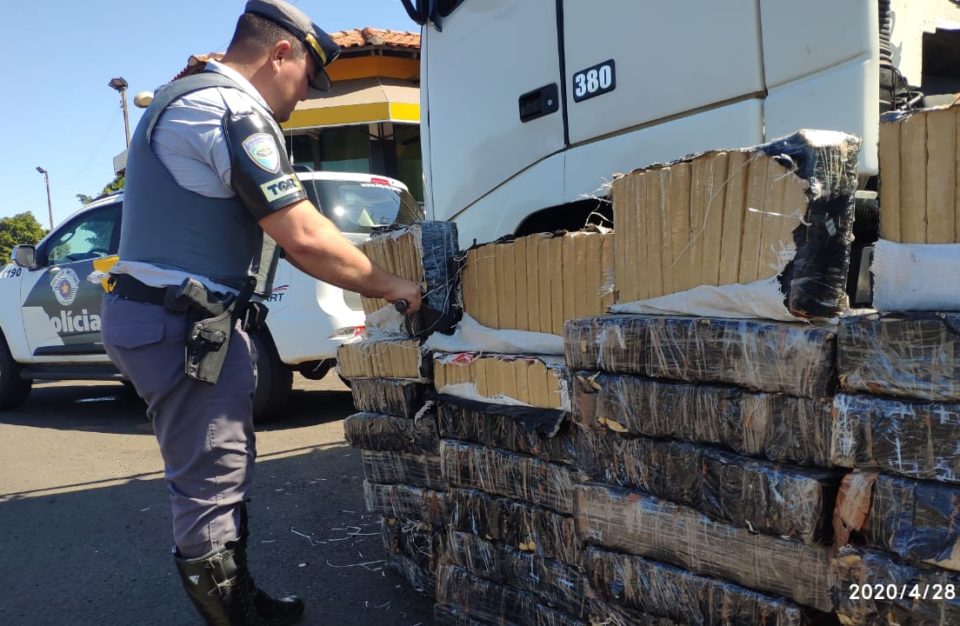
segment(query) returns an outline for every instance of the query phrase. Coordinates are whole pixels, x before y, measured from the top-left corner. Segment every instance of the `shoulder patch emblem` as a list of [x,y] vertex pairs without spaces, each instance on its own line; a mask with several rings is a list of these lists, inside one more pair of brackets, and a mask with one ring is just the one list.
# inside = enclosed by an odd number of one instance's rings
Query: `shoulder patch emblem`
[[280,158],[276,142],[273,136],[267,133],[256,133],[243,140],[242,145],[244,150],[248,155],[259,167],[268,172],[273,173],[279,172],[280,166]]
[[80,282],[78,276],[74,270],[70,268],[66,268],[56,273],[52,278],[50,284],[57,301],[63,306],[68,306],[72,304],[76,297]]

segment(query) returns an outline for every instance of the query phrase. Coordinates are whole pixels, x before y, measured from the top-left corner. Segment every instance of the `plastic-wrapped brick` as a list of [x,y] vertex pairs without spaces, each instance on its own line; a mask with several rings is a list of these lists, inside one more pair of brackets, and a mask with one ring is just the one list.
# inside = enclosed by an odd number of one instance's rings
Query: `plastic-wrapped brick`
[[839,394],[834,400],[835,425],[831,456],[832,464],[844,467],[862,469],[877,469],[911,478],[960,483],[960,404],[914,401],[863,395]]
[[435,490],[447,490],[448,483],[441,473],[439,456],[428,456],[403,453],[362,450],[361,457],[365,478],[372,483],[385,484],[405,484]]
[[393,379],[354,379],[351,383],[351,391],[354,405],[357,411],[382,414],[400,417],[413,418],[422,410],[426,401],[425,397],[430,385],[412,381]]
[[438,403],[438,416],[440,436],[446,439],[454,439],[517,452],[561,463],[573,464],[576,459],[576,432],[566,413],[528,407],[495,405],[442,396]]
[[528,501],[563,514],[572,515],[574,510],[574,487],[580,480],[579,472],[569,467],[498,449],[442,440],[440,450],[442,473],[453,487],[477,489],[496,495]]
[[953,626],[960,623],[960,575],[933,567],[911,566],[890,555],[847,545],[840,548],[831,568],[833,592],[838,601],[837,614],[844,626]]
[[894,553],[911,562],[928,562],[950,570],[960,571],[960,528],[956,521],[960,514],[960,487],[942,483],[858,472],[845,477],[837,508],[846,521],[851,519],[849,511],[867,512],[860,521],[848,524],[854,531],[858,531],[868,546],[881,548]]
[[644,613],[664,616],[685,624],[698,624],[706,626],[734,624],[762,624],[766,626],[799,626],[810,624],[817,615],[787,600],[764,594],[712,578],[697,575],[677,567],[638,557],[590,547],[586,550],[584,568],[592,588],[606,601],[636,613]]
[[565,516],[533,504],[492,495],[476,490],[453,489],[449,492],[450,510],[449,524],[452,529],[473,534],[548,559],[559,560],[572,565],[579,565],[583,547],[576,533],[574,517]]
[[847,391],[934,401],[951,402],[960,401],[960,320],[960,313],[899,313],[895,314],[872,314],[841,319],[838,343],[838,366],[842,388]]
[[782,394],[751,393],[737,387],[667,382],[633,376],[580,371],[574,374],[574,420],[590,428],[654,437],[660,437],[720,446],[748,456],[764,457],[772,461],[808,465],[829,466],[833,424],[830,401],[795,397]]
[[757,590],[788,598],[800,604],[829,612],[833,604],[827,592],[828,580],[829,548],[752,533],[748,530],[713,520],[689,508],[639,493],[597,485],[582,485],[577,487],[577,530],[581,538],[589,543],[673,564],[700,575],[717,577]]
[[636,612],[598,598],[590,598],[590,626],[690,626],[665,617]]
[[581,468],[593,480],[622,487],[639,489],[661,498],[692,507],[710,516],[757,532],[796,539],[809,544],[830,542],[830,521],[841,475],[827,470],[787,467],[686,443],[645,438],[626,438],[613,433],[584,433],[580,439]]
[[365,480],[363,486],[365,504],[368,512],[380,514],[383,518],[402,519],[427,522],[431,524],[440,525],[446,524],[449,516],[449,493],[404,485],[378,485]]
[[[385,551],[389,555],[401,556],[412,561],[419,569],[429,574],[430,578],[435,578],[439,564],[448,552],[447,547],[448,535],[444,526],[435,526],[421,521],[391,519],[383,518],[381,522],[381,530]],[[433,595],[432,585],[429,593]]]
[[439,436],[435,413],[427,412],[418,419],[414,419],[369,413],[359,413],[347,417],[344,422],[345,438],[351,446],[361,449],[436,455],[439,450]]
[[385,555],[384,563],[386,568],[395,572],[405,579],[415,591],[429,597],[435,597],[436,578],[434,573],[420,565],[414,560],[402,554],[389,553]]
[[451,531],[449,541],[450,563],[462,567],[472,574],[497,583],[535,594],[540,602],[574,616],[582,618],[586,616],[587,606],[586,580],[579,570],[560,561],[545,559],[535,554],[518,550],[505,545],[491,542],[469,533]]
[[[461,567],[450,565],[442,565],[438,573],[436,598],[438,605],[454,609],[454,613],[464,614],[477,623],[497,625],[509,624],[545,626],[587,626],[586,622],[538,602],[537,597],[533,594],[491,582],[471,574]],[[463,623],[454,621],[445,623]]]
[[[391,273],[421,285],[425,294],[423,300],[423,305],[446,314],[449,320],[456,316],[455,295],[458,290],[458,265],[455,258],[459,252],[456,222],[430,221],[376,230],[359,248],[372,260]],[[364,312],[368,315],[390,304],[383,299],[361,298]],[[412,318],[412,331],[416,333],[448,330],[445,328],[428,328],[420,314]]]
[[832,396],[837,386],[836,361],[836,329],[832,326],[753,320],[627,315],[611,315],[566,322],[564,336],[566,360],[569,368],[628,374],[689,382],[731,384],[755,391],[790,394],[799,397],[822,398]]

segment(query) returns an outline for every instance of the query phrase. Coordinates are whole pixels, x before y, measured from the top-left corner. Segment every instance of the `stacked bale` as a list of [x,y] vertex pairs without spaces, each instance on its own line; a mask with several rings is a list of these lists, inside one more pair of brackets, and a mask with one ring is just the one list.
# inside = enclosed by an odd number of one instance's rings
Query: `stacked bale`
[[[576,467],[577,446],[569,413],[569,378],[562,358],[545,355],[459,353],[437,354],[434,359],[440,430],[442,472],[450,484],[451,512],[448,560],[438,576],[436,621],[451,624],[585,624],[590,612],[584,575],[581,569],[582,551],[574,526],[575,486],[583,479]],[[577,310],[602,311],[604,298],[611,298],[612,267],[595,265],[589,278],[584,272],[586,258],[610,260],[610,235],[597,232],[534,236],[477,247],[467,253],[463,273],[463,311],[489,328],[553,333]],[[537,278],[520,285],[515,278],[538,266]]]
[[836,428],[832,453],[835,464],[858,470],[845,478],[835,516],[839,544],[845,544],[836,560],[841,620],[849,624],[960,624],[960,603],[957,598],[960,564],[956,523],[960,509],[960,447],[960,386],[957,374],[960,255],[960,233],[956,185],[960,150],[955,136],[960,106],[952,106],[884,115],[880,127],[880,234],[873,265],[875,313],[841,320],[837,361],[842,391],[835,400]]
[[842,391],[835,400],[836,427],[832,456],[837,464],[859,470],[845,478],[837,508],[835,527],[851,544],[840,558],[841,613],[851,624],[896,624],[908,618],[916,623],[947,624],[960,623],[960,573],[960,532],[956,521],[960,511],[960,456],[957,445],[960,430],[960,391],[955,373],[958,342],[956,331],[960,313],[886,313],[844,319],[840,327],[838,362]]
[[[843,473],[829,467],[833,430],[831,408],[836,386],[836,329],[828,325],[738,319],[734,319],[639,315],[611,315],[568,321],[565,330],[566,360],[574,378],[573,414],[578,427],[578,466],[593,482],[577,486],[577,532],[587,545],[583,562],[592,593],[626,619],[650,613],[683,624],[810,624],[831,622],[831,517]],[[834,314],[844,308],[844,281],[848,264],[857,141],[845,136],[804,133],[755,150],[711,153],[639,171],[614,182],[617,282],[621,300],[642,300],[668,310],[675,302],[699,303],[685,297],[689,290],[710,286],[709,297],[752,283],[772,286],[781,310],[802,318]],[[617,305],[616,311],[635,312],[633,306]]]
[[[341,376],[350,382],[355,407],[359,412],[347,418],[344,425],[346,439],[353,446],[360,449],[365,478],[363,489],[368,512],[381,515],[386,565],[406,578],[415,589],[432,596],[441,559],[446,550],[449,498],[446,481],[441,472],[436,407],[427,397],[431,388],[432,356],[423,349],[421,338],[383,336],[374,330],[364,339],[341,346],[338,352],[338,366]],[[424,284],[425,290],[431,294],[425,301],[435,304],[445,313],[450,313],[457,237],[455,225],[446,223],[425,223],[376,235],[360,248],[388,270]],[[418,316],[407,328],[416,334],[427,330]],[[365,301],[364,306],[371,309],[379,303]]]

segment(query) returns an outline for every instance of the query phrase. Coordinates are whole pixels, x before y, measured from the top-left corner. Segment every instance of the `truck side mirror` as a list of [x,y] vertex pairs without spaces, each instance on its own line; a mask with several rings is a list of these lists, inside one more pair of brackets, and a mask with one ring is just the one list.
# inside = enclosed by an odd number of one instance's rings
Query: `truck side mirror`
[[33,245],[17,245],[12,249],[11,258],[17,266],[30,270],[36,269],[36,247]]

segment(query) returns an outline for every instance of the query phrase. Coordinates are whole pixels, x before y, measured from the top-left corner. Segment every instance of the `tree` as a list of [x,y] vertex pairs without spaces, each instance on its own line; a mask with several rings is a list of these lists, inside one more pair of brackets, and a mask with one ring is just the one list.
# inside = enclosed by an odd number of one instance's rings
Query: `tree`
[[86,205],[93,201],[116,191],[122,190],[124,188],[125,180],[125,174],[118,174],[115,178],[102,189],[99,194],[94,197],[83,193],[75,194],[81,205]]
[[0,219],[0,253],[4,262],[10,258],[10,254],[14,246],[20,244],[35,244],[41,240],[46,232],[31,212],[25,212],[13,216]]

